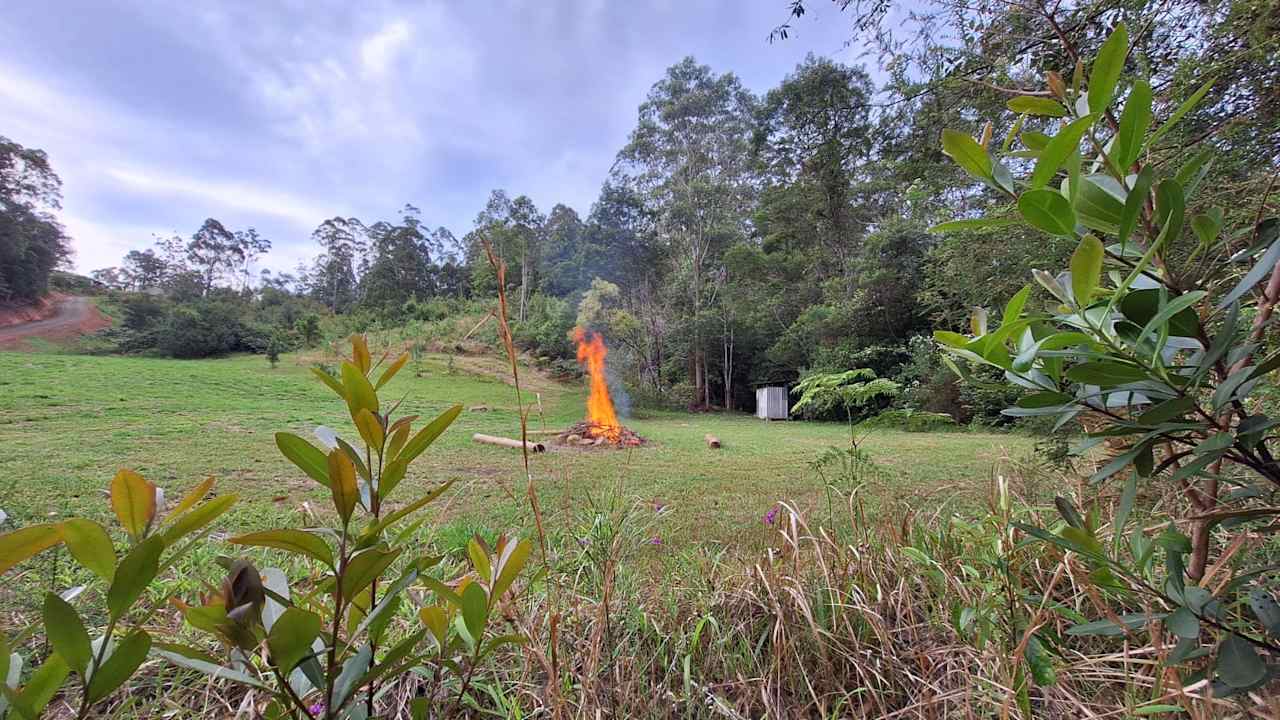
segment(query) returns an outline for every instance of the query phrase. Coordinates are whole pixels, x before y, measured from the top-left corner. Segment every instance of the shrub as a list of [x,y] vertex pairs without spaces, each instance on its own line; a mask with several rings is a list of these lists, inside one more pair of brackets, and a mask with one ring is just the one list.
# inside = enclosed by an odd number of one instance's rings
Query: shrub
[[901,409],[894,409],[885,411],[864,420],[859,425],[864,428],[887,428],[903,430],[909,432],[940,432],[959,429],[955,419],[945,413],[936,413],[919,410]]
[[193,359],[226,354],[242,347],[246,334],[246,328],[242,322],[240,310],[233,302],[222,300],[203,300],[175,307],[167,317],[157,343],[157,350],[174,358]]
[[[1054,74],[1047,78],[1051,96],[1016,97],[1009,105],[1026,113],[1065,117],[1066,124],[1051,138],[1023,133],[1020,155],[1036,158],[1032,175],[1019,183],[983,143],[957,132],[943,132],[944,152],[1017,206],[1016,218],[960,220],[944,226],[968,227],[1015,221],[1079,242],[1066,273],[1032,272],[1054,301],[1045,310],[1028,305],[1031,285],[1010,298],[998,326],[989,324],[985,311],[974,312],[971,337],[942,331],[935,335],[957,358],[995,368],[1023,395],[1005,414],[1012,417],[1051,417],[1058,427],[1077,419],[1091,432],[1082,449],[1111,443],[1113,452],[1090,478],[1092,486],[1120,479],[1120,500],[1107,542],[1093,492],[1083,513],[1065,496],[1056,502],[1062,520],[1049,528],[1021,525],[1022,532],[1058,547],[1088,569],[1098,619],[1072,625],[1068,635],[1127,637],[1146,631],[1157,647],[1176,642],[1159,662],[1183,667],[1208,654],[1213,663],[1199,669],[1219,698],[1265,686],[1280,655],[1280,617],[1264,554],[1235,554],[1248,541],[1250,521],[1275,518],[1274,504],[1258,501],[1280,490],[1274,420],[1251,403],[1250,395],[1280,363],[1266,333],[1280,292],[1280,218],[1264,218],[1266,197],[1240,217],[1242,229],[1228,228],[1229,209],[1210,207],[1188,217],[1187,208],[1216,153],[1211,146],[1184,148],[1179,169],[1147,163],[1145,153],[1209,90],[1210,82],[1185,101],[1163,125],[1151,131],[1153,91],[1145,79],[1135,78],[1122,109],[1111,112],[1128,49],[1127,29],[1120,23],[1103,44],[1082,89],[1083,67],[1070,88]],[[1180,499],[1174,525],[1128,524],[1141,499],[1167,492]],[[1233,557],[1252,569],[1230,583],[1214,576]],[[1007,152],[1018,133],[1015,126],[1002,148]],[[1065,165],[1066,177],[1053,183]]]

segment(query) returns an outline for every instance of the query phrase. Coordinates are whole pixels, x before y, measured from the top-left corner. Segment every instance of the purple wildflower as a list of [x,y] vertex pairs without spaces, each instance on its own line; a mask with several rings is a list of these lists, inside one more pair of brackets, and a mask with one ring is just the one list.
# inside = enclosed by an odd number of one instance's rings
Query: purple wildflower
[[312,715],[315,716],[323,714],[326,708],[325,704],[322,702],[318,702],[311,705],[307,708],[308,712]]
[[662,539],[658,536],[654,536],[649,540],[650,544],[655,545],[662,545]]
[[779,510],[779,506],[775,504],[764,516],[764,523],[768,525],[773,525],[777,518]]

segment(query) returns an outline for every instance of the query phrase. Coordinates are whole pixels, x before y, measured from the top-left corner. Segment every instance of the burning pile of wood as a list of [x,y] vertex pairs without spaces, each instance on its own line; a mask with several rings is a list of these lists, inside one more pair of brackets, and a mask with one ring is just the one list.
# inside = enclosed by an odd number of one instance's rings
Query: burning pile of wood
[[644,444],[644,439],[639,435],[625,426],[603,426],[585,421],[581,421],[555,436],[556,442],[561,445],[580,446],[599,446],[606,445],[618,447],[636,447]]

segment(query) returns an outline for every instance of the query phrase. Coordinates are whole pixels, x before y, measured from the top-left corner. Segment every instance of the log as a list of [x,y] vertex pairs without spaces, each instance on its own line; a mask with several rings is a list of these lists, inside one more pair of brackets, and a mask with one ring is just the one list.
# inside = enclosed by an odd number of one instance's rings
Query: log
[[541,453],[546,451],[545,444],[538,442],[530,442],[524,443],[520,440],[494,436],[478,433],[472,435],[472,441],[479,443],[519,449],[523,447],[532,453]]
[[708,433],[704,437],[707,444],[708,448],[715,449],[721,448],[721,443],[718,437]]

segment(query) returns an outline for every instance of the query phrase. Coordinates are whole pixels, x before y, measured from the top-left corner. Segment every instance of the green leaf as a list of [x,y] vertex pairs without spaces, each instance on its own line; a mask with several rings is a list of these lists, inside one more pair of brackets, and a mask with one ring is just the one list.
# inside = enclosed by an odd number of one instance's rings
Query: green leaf
[[1169,713],[1181,714],[1186,712],[1184,708],[1176,705],[1162,704],[1155,704],[1151,705],[1144,705],[1134,710],[1134,715],[1141,716],[1155,715]]
[[145,630],[137,629],[128,635],[115,646],[111,654],[97,671],[93,673],[89,687],[89,703],[96,703],[109,695],[121,686],[138,668],[144,662],[151,647],[152,639]]
[[374,452],[381,455],[385,439],[385,431],[378,417],[367,409],[361,408],[355,415],[354,422],[361,437]]
[[340,381],[335,378],[328,372],[318,367],[312,367],[311,371],[341,398],[346,399],[346,392]]
[[1088,307],[1101,275],[1104,249],[1098,238],[1090,233],[1082,239],[1072,256],[1070,261],[1071,281],[1074,298],[1080,307]]
[[328,472],[331,482],[330,488],[334,505],[345,526],[348,522],[360,498],[360,494],[356,479],[356,469],[350,458],[343,449],[335,449],[328,454]]
[[466,629],[475,643],[480,643],[488,617],[488,602],[485,590],[477,583],[473,582],[468,584],[461,594],[461,610]]
[[1073,208],[1080,223],[1093,230],[1113,234],[1117,232],[1124,213],[1123,199],[1125,195],[1125,189],[1111,177],[1103,175],[1090,175],[1080,178],[1079,188],[1073,204]]
[[1221,208],[1213,207],[1204,212],[1191,217],[1191,227],[1201,242],[1205,246],[1210,246],[1220,233],[1223,222],[1223,212]]
[[41,716],[43,711],[61,688],[70,672],[70,668],[62,657],[56,654],[49,657],[40,667],[36,669],[17,695],[15,706],[21,706],[31,711],[33,718]]
[[1038,153],[1044,149],[1050,140],[1050,137],[1041,132],[1033,131],[1023,131],[1020,135],[1023,144],[1030,150]]
[[387,515],[366,532],[365,536],[374,536],[430,503],[450,488],[454,481],[451,480],[434,489],[414,502]]
[[1156,191],[1155,213],[1157,225],[1161,228],[1162,243],[1166,245],[1172,244],[1180,238],[1185,215],[1185,200],[1182,188],[1175,180],[1165,180],[1158,185]]
[[990,156],[984,148],[969,135],[945,128],[942,132],[942,145],[944,153],[950,157],[968,173],[976,178],[989,182],[993,182],[993,164]]
[[1114,95],[1115,89],[1124,66],[1128,48],[1128,35],[1124,23],[1118,23],[1100,49],[1093,63],[1088,86],[1088,104],[1090,112],[1094,114],[1102,114],[1110,104]]
[[1078,150],[1080,140],[1084,134],[1093,124],[1095,116],[1091,114],[1073,121],[1061,130],[1048,142],[1035,166],[1030,183],[1031,188],[1044,188],[1071,155]]
[[311,653],[313,641],[319,636],[323,623],[321,618],[315,614],[296,607],[288,607],[276,621],[268,634],[267,641],[273,663],[287,676],[302,659]]
[[63,539],[57,524],[40,524],[26,527],[0,535],[0,573],[5,572],[17,564],[58,544]]
[[1035,682],[1039,686],[1050,686],[1056,683],[1056,675],[1051,656],[1045,649],[1037,634],[1033,634],[1025,645],[1024,656]]
[[[1128,292],[1119,305],[1122,314],[1136,325],[1147,326],[1168,304],[1162,306],[1162,288],[1149,288]],[[1199,317],[1193,308],[1189,306],[1166,318],[1170,335],[1181,337],[1197,337],[1199,330]],[[1161,320],[1158,324],[1163,324],[1166,320]]]
[[226,667],[217,665],[200,658],[168,650],[162,650],[156,653],[178,666],[200,672],[214,679],[227,679],[242,684],[261,689],[268,689],[259,680],[243,672]]
[[1198,638],[1200,630],[1200,621],[1188,607],[1179,607],[1165,619],[1165,626],[1174,634],[1181,638],[1193,639]]
[[1159,403],[1140,415],[1137,419],[1138,423],[1145,426],[1152,427],[1181,417],[1195,407],[1195,398],[1191,396],[1181,396]]
[[354,597],[383,573],[399,556],[403,552],[403,548],[387,550],[378,547],[374,547],[363,551],[357,554],[348,562],[342,575],[340,588],[343,596],[349,599]]
[[332,568],[334,563],[332,551],[324,539],[315,534],[296,529],[278,529],[251,533],[232,538],[228,542],[241,545],[275,548],[310,557],[319,561]]
[[110,488],[110,500],[111,506],[119,521],[129,535],[136,540],[142,537],[154,518],[156,511],[156,487],[136,472],[122,468],[113,478]]
[[70,518],[57,526],[62,538],[72,556],[83,566],[108,583],[112,581],[115,571],[116,557],[110,536],[98,523],[82,518]]
[[1117,616],[1121,624],[1117,625],[1111,619],[1104,619],[1075,625],[1067,629],[1066,634],[1073,636],[1118,636],[1124,634],[1125,630],[1130,630],[1144,627],[1153,620],[1163,619],[1166,615],[1165,613],[1146,614],[1142,613],[1136,613]]
[[928,232],[939,233],[1006,227],[1018,224],[1018,220],[1011,218],[970,218],[966,219],[958,219],[938,224],[929,228]]
[[1280,638],[1280,605],[1276,601],[1273,595],[1265,589],[1256,588],[1248,593],[1248,602],[1255,615],[1266,630],[1273,638]]
[[356,654],[351,657],[345,662],[339,675],[334,682],[333,693],[333,707],[340,710],[357,688],[359,680],[367,673],[372,657],[372,648],[367,644],[360,647]]
[[1066,117],[1069,113],[1060,103],[1050,98],[1038,96],[1017,96],[1007,101],[1007,107],[1015,113],[1024,113],[1037,116],[1058,117]]
[[1217,670],[1223,682],[1232,688],[1250,688],[1263,680],[1267,672],[1266,667],[1253,646],[1246,640],[1237,634],[1228,632],[1218,647]]
[[275,435],[276,444],[284,456],[307,475],[326,487],[330,486],[326,453],[298,436],[290,433],[280,432]]
[[1216,81],[1216,78],[1208,81],[1204,84],[1189,98],[1180,105],[1174,112],[1147,140],[1143,147],[1143,151],[1152,147],[1183,117],[1193,109],[1203,98]]
[[403,353],[390,365],[384,370],[375,386],[375,390],[380,389],[396,375],[410,359],[409,353]]
[[1135,228],[1143,210],[1154,180],[1154,174],[1149,165],[1142,168],[1135,181],[1133,188],[1128,192],[1116,235],[1117,242],[1124,247]]
[[404,459],[406,463],[411,462],[423,452],[458,417],[462,410],[462,405],[456,404],[446,410],[424,427],[407,442],[396,459]]
[[1242,279],[1231,292],[1218,303],[1218,309],[1222,309],[1241,298],[1266,276],[1271,273],[1276,264],[1280,261],[1280,239],[1271,245],[1258,262]]
[[77,611],[57,594],[50,592],[45,595],[42,614],[46,637],[55,652],[63,658],[69,666],[83,676],[91,660],[92,651],[90,638]]
[[151,537],[138,544],[121,560],[107,594],[107,603],[112,619],[118,619],[125,614],[154,578],[158,571],[160,555],[166,545],[161,537]]
[[365,375],[352,363],[344,361],[341,367],[342,382],[347,394],[348,405],[352,419],[356,418],[360,409],[366,409],[373,413],[377,413],[379,409],[379,402],[375,390]]
[[1075,216],[1068,200],[1058,193],[1048,189],[1033,189],[1025,192],[1018,198],[1018,209],[1025,220],[1034,227],[1052,235],[1070,237],[1075,235]]
[[167,514],[164,522],[170,522],[189,510],[202,500],[203,500],[214,485],[215,481],[213,477],[208,477],[189,491],[174,509]]
[[517,542],[509,542],[500,547],[497,557],[496,577],[491,594],[491,601],[496,603],[511,586],[525,566],[532,551],[532,544],[526,540],[521,540]]
[[1125,170],[1136,162],[1143,144],[1143,140],[1152,120],[1152,91],[1149,83],[1144,79],[1138,79],[1134,83],[1119,121],[1119,129],[1112,144],[1111,156],[1120,169]]
[[237,495],[218,496],[179,517],[162,535],[166,545],[171,545],[187,535],[201,529],[230,509],[238,499]]
[[1148,379],[1148,375],[1146,371],[1139,367],[1111,361],[1091,361],[1071,367],[1066,374],[1068,379],[1076,382],[1107,387],[1142,381]]
[[1171,320],[1201,301],[1207,295],[1206,291],[1197,290],[1180,295],[1163,306],[1143,327],[1139,337],[1144,337],[1151,333],[1160,331],[1167,323],[1172,325]]

